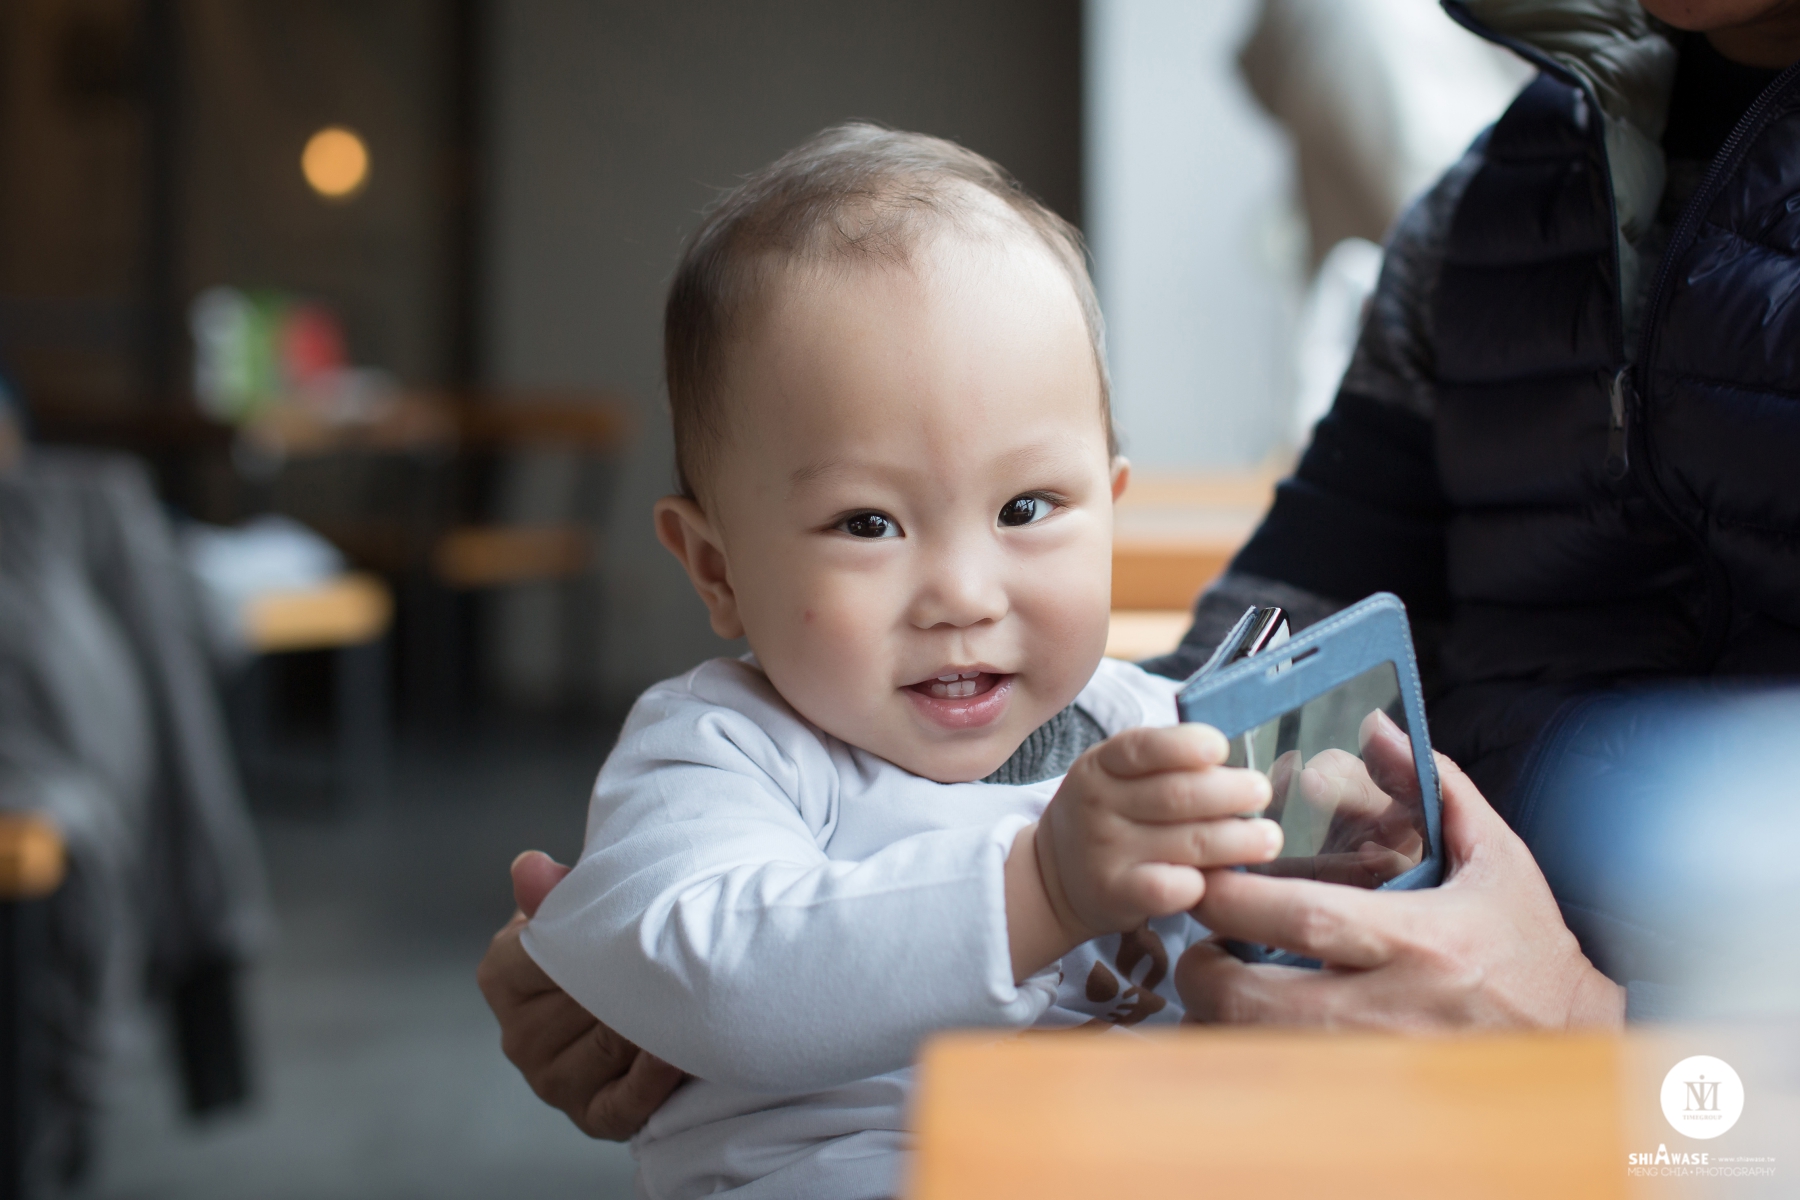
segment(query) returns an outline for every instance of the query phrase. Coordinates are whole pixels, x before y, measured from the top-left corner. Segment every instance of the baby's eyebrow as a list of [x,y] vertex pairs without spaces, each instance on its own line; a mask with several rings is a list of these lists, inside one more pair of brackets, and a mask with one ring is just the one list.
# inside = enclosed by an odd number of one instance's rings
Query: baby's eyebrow
[[1066,446],[1054,443],[1037,442],[1021,446],[1002,457],[1001,462],[1010,467],[1018,469],[1027,469],[1064,466],[1079,457]]
[[[906,468],[887,463],[847,461],[835,458],[823,458],[802,465],[789,474],[790,491],[798,491],[805,487],[836,476],[851,475],[904,475],[910,473]],[[1078,460],[1079,454],[1066,446],[1053,441],[1031,443],[1011,449],[997,459],[993,466],[1020,469],[1056,468]]]
[[840,460],[832,459],[821,459],[798,467],[789,475],[790,490],[798,490],[809,484],[815,483],[830,476],[840,474],[850,470],[849,465]]

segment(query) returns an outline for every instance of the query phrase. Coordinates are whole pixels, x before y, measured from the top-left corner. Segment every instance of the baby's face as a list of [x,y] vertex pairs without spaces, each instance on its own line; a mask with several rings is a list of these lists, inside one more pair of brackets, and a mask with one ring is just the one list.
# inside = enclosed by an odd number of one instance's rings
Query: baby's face
[[725,381],[726,436],[708,477],[706,510],[672,499],[658,509],[659,530],[669,542],[682,505],[707,539],[714,582],[684,553],[721,635],[744,634],[774,686],[800,714],[830,734],[923,776],[945,782],[979,779],[1002,764],[1030,732],[1073,700],[1099,663],[1107,634],[1113,500],[1126,481],[1124,463],[1110,461],[1095,363],[1074,290],[1053,260],[1023,235],[983,241],[942,233],[903,266],[852,265],[797,274],[746,328]]

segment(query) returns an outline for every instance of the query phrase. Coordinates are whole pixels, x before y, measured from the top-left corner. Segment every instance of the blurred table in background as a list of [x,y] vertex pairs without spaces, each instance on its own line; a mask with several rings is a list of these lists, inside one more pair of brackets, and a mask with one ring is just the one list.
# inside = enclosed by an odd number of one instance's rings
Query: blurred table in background
[[332,419],[300,403],[272,405],[240,428],[204,415],[187,402],[112,408],[40,396],[33,399],[34,436],[48,442],[105,446],[137,453],[160,467],[166,497],[198,520],[228,525],[270,508],[270,485],[283,471],[328,459],[384,460],[388,465],[414,465],[420,474],[399,488],[406,512],[387,501],[341,519],[309,520],[366,568],[385,570],[428,564],[444,535],[469,522],[481,523],[481,478],[494,456],[527,451],[571,451],[590,456],[615,455],[629,445],[636,426],[631,403],[609,392],[548,389],[484,389],[455,391],[407,389],[386,397],[355,420]]
[[246,606],[244,621],[251,648],[260,654],[357,646],[377,640],[387,632],[392,616],[392,594],[379,578],[360,572],[349,572],[314,589],[266,592],[253,598]]
[[[408,566],[424,566],[448,587],[467,589],[564,579],[585,569],[593,557],[589,530],[575,523],[516,525],[496,519],[489,494],[496,460],[510,454],[569,452],[593,460],[619,454],[629,443],[635,426],[628,403],[607,393],[539,390],[509,390],[456,393],[409,391],[396,396],[368,421],[328,422],[301,406],[274,407],[243,429],[244,439],[277,462],[349,453],[396,455],[438,460],[445,464],[450,478],[433,480],[437,502],[428,528],[417,530],[407,554]],[[333,540],[370,542],[341,527]],[[392,514],[368,513],[377,521]]]
[[1285,471],[1261,469],[1186,476],[1135,476],[1115,511],[1112,596],[1113,614],[1106,654],[1133,661],[1173,650],[1188,626],[1192,601],[1222,571],[1254,530],[1271,502],[1276,481]]
[[[390,745],[391,692],[386,639],[393,620],[393,594],[382,578],[365,572],[348,572],[310,588],[272,591],[253,596],[244,606],[243,623],[250,649],[259,656],[324,650],[333,654],[333,701],[338,783],[353,803],[376,804],[385,793]],[[251,769],[267,769],[273,760],[270,729],[270,698],[261,679],[248,689],[246,703],[253,711],[238,713],[244,756]]]
[[[476,596],[511,588],[572,583],[593,575],[600,558],[596,531],[621,458],[635,436],[635,406],[615,393],[561,389],[405,389],[376,397],[346,418],[298,401],[271,405],[240,427],[209,418],[187,403],[112,409],[46,399],[34,405],[37,435],[46,441],[107,446],[137,453],[155,465],[163,499],[198,521],[228,527],[265,512],[291,516],[331,541],[356,569],[377,576],[401,602],[403,671],[409,705],[439,727],[476,682],[464,666],[480,633],[468,614]],[[370,638],[321,642],[315,622],[366,617],[369,577],[326,595],[280,600],[266,651],[370,645]],[[534,469],[552,460],[564,464],[550,471],[575,498],[559,509],[532,482]]]
[[590,573],[599,559],[593,511],[525,516],[508,509],[532,460],[571,458],[577,475],[611,464],[629,446],[635,428],[631,405],[607,393],[515,389],[459,393],[405,392],[368,422],[327,424],[301,408],[277,408],[245,429],[245,438],[275,460],[285,463],[334,455],[388,455],[413,481],[387,504],[365,503],[348,512],[302,511],[291,496],[282,507],[317,527],[357,562],[385,571],[404,583],[411,611],[407,673],[417,708],[439,730],[452,730],[476,678],[468,668],[476,627],[469,617],[474,595],[512,588],[568,583]]

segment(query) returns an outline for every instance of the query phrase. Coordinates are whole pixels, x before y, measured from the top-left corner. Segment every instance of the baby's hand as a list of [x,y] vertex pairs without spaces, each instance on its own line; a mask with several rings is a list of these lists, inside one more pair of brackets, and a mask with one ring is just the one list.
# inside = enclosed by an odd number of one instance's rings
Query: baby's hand
[[1063,933],[1077,944],[1095,936],[1135,928],[1145,920],[1188,910],[1200,902],[1205,886],[1201,869],[1264,862],[1276,856],[1283,841],[1280,826],[1267,819],[1240,820],[1240,814],[1263,811],[1272,797],[1269,779],[1255,771],[1222,767],[1230,747],[1222,734],[1208,725],[1185,724],[1172,727],[1130,729],[1092,748],[1075,763],[1040,820],[1035,835],[1036,858],[1047,898]]

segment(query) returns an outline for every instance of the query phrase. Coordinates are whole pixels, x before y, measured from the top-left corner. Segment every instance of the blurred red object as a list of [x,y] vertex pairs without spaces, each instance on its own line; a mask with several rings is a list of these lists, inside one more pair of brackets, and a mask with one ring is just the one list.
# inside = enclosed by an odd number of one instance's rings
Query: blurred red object
[[347,365],[344,333],[341,323],[334,312],[323,304],[304,302],[291,305],[283,315],[279,327],[279,360],[282,372],[291,389],[304,389],[310,384],[344,369]]

